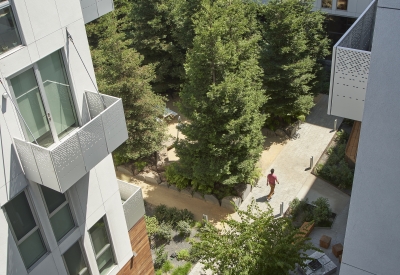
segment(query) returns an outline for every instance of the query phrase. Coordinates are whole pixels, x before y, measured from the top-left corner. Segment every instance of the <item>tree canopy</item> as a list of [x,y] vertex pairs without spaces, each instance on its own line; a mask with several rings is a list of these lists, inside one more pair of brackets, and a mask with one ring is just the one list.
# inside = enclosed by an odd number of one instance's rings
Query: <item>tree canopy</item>
[[260,36],[255,33],[256,25],[253,8],[240,0],[203,0],[201,10],[194,16],[194,27],[195,35],[192,49],[188,52],[185,66],[186,72],[186,80],[180,94],[181,98],[180,109],[190,122],[181,126],[182,133],[186,136],[186,140],[179,140],[176,145],[176,152],[180,159],[179,172],[191,180],[193,186],[203,192],[208,193],[213,189],[215,183],[221,183],[227,185],[250,182],[257,162],[262,150],[263,138],[260,130],[266,117],[259,112],[266,100],[261,86],[262,71],[258,64],[259,48],[258,43]]
[[91,48],[91,51],[99,90],[103,93],[122,98],[125,113],[125,117],[129,136],[127,141],[114,152],[115,159],[119,162],[123,162],[135,160],[148,156],[161,148],[162,144],[166,137],[166,127],[165,122],[157,118],[162,118],[165,105],[165,99],[153,93],[150,83],[155,77],[154,69],[154,65],[142,65],[143,57],[131,47],[132,41],[126,38],[125,31],[128,24],[124,15],[128,12],[129,6],[129,2],[124,0],[115,1],[116,6],[114,11],[103,16],[94,22],[86,25],[89,40],[94,44]]
[[305,251],[311,249],[317,250],[298,230],[294,228],[290,219],[284,218],[274,218],[271,207],[266,211],[261,211],[254,201],[248,207],[246,211],[236,210],[241,220],[237,221],[232,219],[223,221],[223,229],[218,229],[208,223],[200,231],[198,235],[200,241],[193,241],[192,247],[193,255],[208,269],[212,270],[213,274],[230,275],[234,275],[238,274],[245,275],[256,275],[263,274],[280,275],[289,274],[289,271],[295,269],[296,263],[304,265],[304,260],[308,259]]
[[310,0],[299,1],[295,0],[271,0],[265,5],[257,5],[257,17],[262,38],[260,42],[261,50],[260,62],[264,72],[263,84],[270,99],[264,106],[264,110],[270,114],[266,124],[274,128],[308,114],[313,105],[313,98],[316,94],[324,91],[324,72],[320,61],[329,54],[329,41],[324,26],[325,15],[318,11],[312,11],[314,1]]

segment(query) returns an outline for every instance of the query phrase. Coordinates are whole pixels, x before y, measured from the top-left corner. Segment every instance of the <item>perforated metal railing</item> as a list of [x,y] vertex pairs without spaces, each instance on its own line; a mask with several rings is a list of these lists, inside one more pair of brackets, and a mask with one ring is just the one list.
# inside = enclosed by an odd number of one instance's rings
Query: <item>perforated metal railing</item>
[[368,79],[371,55],[371,48],[375,18],[377,1],[373,1],[337,43],[333,48],[332,59],[331,78],[329,96],[328,114],[335,115],[355,120],[361,121],[363,112]]
[[123,207],[126,220],[127,226],[128,231],[134,226],[145,213],[144,203],[143,200],[141,188],[135,185],[119,180],[118,179],[119,189],[120,195],[123,202]]
[[84,125],[61,140],[61,142],[46,148],[37,145],[14,137],[14,142],[26,176],[28,179],[63,193],[75,183],[126,140],[128,137],[123,107],[121,99],[105,95],[101,95],[106,105],[106,109],[97,93],[86,92],[86,96],[91,120]]

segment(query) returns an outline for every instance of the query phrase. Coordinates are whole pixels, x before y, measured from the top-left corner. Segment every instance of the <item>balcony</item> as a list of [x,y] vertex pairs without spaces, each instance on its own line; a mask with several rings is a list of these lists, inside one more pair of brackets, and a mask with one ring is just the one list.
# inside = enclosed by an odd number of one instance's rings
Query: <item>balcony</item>
[[350,28],[337,43],[333,48],[332,57],[332,63],[328,110],[328,114],[342,117],[358,121],[362,121],[363,112],[371,57],[371,49],[377,1],[373,1]]
[[[47,148],[16,138],[14,138],[14,143],[26,176],[30,180],[36,182],[59,192],[63,193],[125,141],[128,137],[123,107],[121,99],[105,95],[101,95],[103,102],[97,93],[86,92],[86,96],[89,113],[91,118],[89,122],[74,131],[57,143]],[[105,104],[104,108],[103,100]]]
[[141,188],[137,186],[120,180],[118,180],[119,189],[122,203],[126,220],[127,226],[128,231],[142,218],[145,213],[144,203],[143,200]]

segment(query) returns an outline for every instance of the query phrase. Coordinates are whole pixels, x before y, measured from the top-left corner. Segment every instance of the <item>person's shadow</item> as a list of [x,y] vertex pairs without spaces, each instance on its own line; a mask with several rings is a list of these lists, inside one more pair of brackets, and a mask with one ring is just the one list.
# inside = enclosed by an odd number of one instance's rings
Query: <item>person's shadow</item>
[[264,196],[263,196],[259,198],[256,199],[256,202],[262,203],[263,202],[267,202],[267,195],[266,195]]

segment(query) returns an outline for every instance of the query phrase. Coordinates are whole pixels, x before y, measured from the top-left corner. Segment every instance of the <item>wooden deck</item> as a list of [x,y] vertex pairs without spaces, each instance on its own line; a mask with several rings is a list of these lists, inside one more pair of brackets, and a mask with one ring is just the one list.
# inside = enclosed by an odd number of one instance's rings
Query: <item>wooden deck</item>
[[137,253],[136,257],[132,257],[119,272],[118,275],[154,275],[154,270],[151,252],[147,233],[146,228],[144,217],[143,217],[130,229],[129,233],[131,244],[132,250]]
[[353,125],[351,133],[348,141],[346,147],[345,154],[346,160],[348,164],[354,167],[356,162],[358,147],[360,132],[361,126],[361,122],[357,121],[355,121]]

